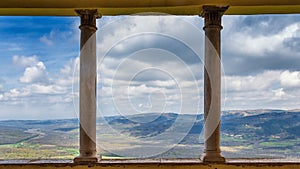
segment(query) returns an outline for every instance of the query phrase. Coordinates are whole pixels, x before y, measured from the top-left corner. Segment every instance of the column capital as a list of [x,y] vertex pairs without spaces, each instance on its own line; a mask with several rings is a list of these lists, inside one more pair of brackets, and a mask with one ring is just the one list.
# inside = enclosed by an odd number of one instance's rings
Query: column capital
[[81,24],[79,28],[81,29],[83,27],[87,27],[92,29],[97,30],[96,23],[96,19],[100,18],[103,16],[98,13],[97,9],[82,9],[78,10],[75,10],[76,13],[80,16],[81,20]]
[[221,22],[221,18],[224,13],[228,8],[228,5],[227,7],[209,6],[203,6],[202,9],[202,11],[200,15],[202,17],[205,19],[205,24],[203,28],[204,29],[208,27],[211,28],[215,28],[222,29]]

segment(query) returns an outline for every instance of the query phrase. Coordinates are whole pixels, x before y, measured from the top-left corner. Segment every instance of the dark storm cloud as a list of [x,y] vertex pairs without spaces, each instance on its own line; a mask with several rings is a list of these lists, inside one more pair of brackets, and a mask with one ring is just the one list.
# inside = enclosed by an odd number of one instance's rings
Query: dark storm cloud
[[224,73],[227,75],[253,75],[257,74],[266,70],[282,70],[299,71],[300,69],[300,60],[299,62],[300,56],[299,58],[295,58],[287,59],[285,56],[281,55],[274,54],[270,54],[270,57],[264,58],[257,58],[245,56],[236,55],[224,56],[222,60],[223,65],[224,69]]
[[[142,34],[128,38],[121,42],[111,49],[109,53],[107,55],[114,57],[127,57],[132,54],[138,51],[146,49],[159,49],[167,51],[173,54],[182,60],[184,63],[189,64],[195,64],[200,63],[203,61],[199,58],[203,56],[198,56],[191,48],[179,40],[176,39],[171,37],[159,34],[147,33],[143,34]],[[148,61],[155,62],[167,62],[170,60],[163,60],[163,58],[158,58],[160,59],[156,60],[155,59],[150,57],[146,59],[150,59],[148,60],[142,60],[146,62]],[[122,45],[122,49],[118,49],[121,47]],[[143,59],[145,59],[145,58],[144,56]]]

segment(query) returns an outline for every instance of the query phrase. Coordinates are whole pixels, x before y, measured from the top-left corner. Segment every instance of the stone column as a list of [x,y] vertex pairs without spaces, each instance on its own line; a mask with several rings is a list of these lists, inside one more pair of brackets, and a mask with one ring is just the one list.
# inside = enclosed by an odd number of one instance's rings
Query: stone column
[[85,163],[98,162],[99,158],[97,157],[96,148],[96,84],[97,72],[96,68],[97,64],[96,57],[96,31],[97,29],[96,24],[96,20],[98,16],[97,10],[76,10],[77,14],[80,16],[81,22],[80,28],[81,32],[80,47],[80,91],[79,95],[80,122],[80,155],[74,159],[74,163]]
[[204,6],[203,7],[201,16],[203,17],[205,22],[204,26],[205,36],[205,58],[204,81],[204,118],[205,122],[204,129],[204,139],[205,149],[202,158],[203,162],[225,162],[225,158],[221,156],[220,145],[220,124],[221,102],[221,66],[220,43],[220,33],[222,28],[221,23],[221,17],[228,7]]

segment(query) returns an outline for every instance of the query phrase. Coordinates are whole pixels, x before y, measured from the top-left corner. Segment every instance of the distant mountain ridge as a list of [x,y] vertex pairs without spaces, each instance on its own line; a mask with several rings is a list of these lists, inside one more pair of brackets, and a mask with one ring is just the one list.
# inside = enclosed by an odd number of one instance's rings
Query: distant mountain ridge
[[[223,147],[228,147],[224,153],[231,157],[247,157],[252,154],[255,157],[268,157],[272,155],[280,157],[284,155],[296,156],[300,156],[300,110],[289,110],[291,111],[281,110],[262,109],[258,110],[244,110],[240,111],[232,110],[222,112],[221,121],[221,142]],[[157,113],[150,113],[144,114],[125,116],[111,116],[97,119],[97,126],[98,130],[106,130],[107,124],[112,128],[137,139],[150,138],[157,136],[167,131],[174,126],[175,122],[178,127],[173,129],[175,133],[186,132],[180,129],[190,125],[190,130],[179,144],[180,146],[163,155],[169,157],[193,157],[199,152],[194,146],[199,148],[203,147],[203,140],[202,136],[204,120],[202,114],[197,115],[187,114],[165,113],[161,114]],[[24,143],[32,145],[52,145],[55,147],[65,147],[77,150],[78,142],[79,128],[78,127],[79,123],[78,119],[63,119],[59,120],[12,120],[0,121],[0,145],[9,145]],[[110,142],[112,138],[109,133],[105,133],[107,138],[106,142]],[[0,155],[2,150],[0,146]],[[180,117],[180,121],[176,120]],[[165,138],[167,140],[172,138]]]
[[[287,135],[296,137],[300,136],[300,110],[292,110],[288,111],[284,110],[260,109],[258,110],[235,110],[223,111],[221,118],[222,131],[235,134],[240,133],[244,133],[252,136],[257,135],[264,136],[268,136],[276,134],[282,136]],[[122,128],[133,135],[138,136],[146,136],[158,134],[172,126],[178,116],[182,116],[186,123],[195,123],[191,130],[192,133],[200,133],[203,126],[203,114],[194,115],[190,114],[162,113],[163,114],[155,113],[145,113],[145,114],[122,116],[110,116],[103,118],[98,118],[97,123],[102,123],[104,120],[110,125],[120,129]],[[6,127],[19,129],[38,128],[44,126],[51,126],[50,129],[61,131],[68,131],[78,129],[79,119],[59,119],[57,120],[10,120],[0,121],[0,127]],[[252,125],[257,130],[250,129]]]

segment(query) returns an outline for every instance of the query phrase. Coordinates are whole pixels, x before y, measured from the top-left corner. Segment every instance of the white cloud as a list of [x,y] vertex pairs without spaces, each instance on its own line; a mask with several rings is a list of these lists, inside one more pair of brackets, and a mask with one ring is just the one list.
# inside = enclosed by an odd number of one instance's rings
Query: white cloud
[[[47,68],[43,62],[39,61],[37,57],[14,56],[13,59],[14,63],[18,65],[27,66],[23,74],[19,79],[20,85],[7,91],[2,91],[0,100],[5,101],[10,104],[23,104],[23,102],[29,102],[31,103],[36,102],[40,99],[42,100],[40,103],[50,104],[50,100],[52,104],[56,100],[56,102],[71,102],[74,94],[71,94],[70,86],[72,85],[72,79],[74,78],[78,81],[74,81],[75,83],[79,81],[78,80],[78,76],[73,77],[73,71],[74,66],[79,64],[79,58],[70,59],[64,67],[62,67],[59,73],[48,72]],[[61,97],[61,99],[57,99],[56,97]],[[52,99],[55,97],[56,99]]]
[[[0,100],[9,101],[7,102],[21,103],[25,101],[37,101],[41,103],[42,103],[42,100],[46,102],[47,104],[47,100],[51,98],[52,96],[49,95],[60,95],[60,97],[63,97],[64,94],[67,94],[68,90],[64,87],[63,87],[56,85],[46,85],[36,84],[32,84],[23,87],[10,89],[11,90],[7,91],[2,94],[0,94]],[[34,96],[36,97],[33,99],[29,99]]]
[[34,84],[30,86],[29,87],[32,93],[41,94],[63,94],[67,92],[66,88],[64,87],[63,87],[56,85],[46,85]]
[[24,67],[36,65],[38,63],[38,59],[36,55],[30,56],[26,57],[28,56],[22,56],[14,55],[12,58],[13,64]]
[[281,98],[286,94],[283,89],[284,88],[279,88],[281,89],[273,90],[274,94],[275,92],[275,97],[280,98]]
[[26,68],[24,73],[22,77],[19,78],[20,82],[25,83],[30,83],[43,82],[43,83],[48,81],[48,76],[46,70],[46,68],[43,62],[38,62],[38,63],[32,66]]
[[261,108],[280,109],[292,109],[299,108],[300,93],[299,76],[299,71],[292,72],[287,70],[285,71],[265,71],[265,72],[250,76],[230,76],[224,77],[226,86],[223,90],[223,94],[225,103],[224,109],[257,109]]
[[52,46],[54,44],[52,40],[48,39],[46,36],[42,36],[39,40],[43,43],[49,46]]
[[235,91],[233,92],[247,91],[260,90],[258,91],[266,90],[272,87],[274,84],[279,82],[280,71],[266,71],[264,72],[256,75],[246,76],[227,76],[223,77],[225,85],[225,91]]
[[54,44],[53,40],[52,39],[54,38],[54,34],[55,34],[53,30],[52,30],[49,35],[50,36],[43,35],[45,36],[40,37],[39,41],[40,39],[40,41],[48,46],[53,46]]
[[161,93],[161,92],[165,93],[166,92],[165,90],[167,89],[160,87],[150,87],[145,84],[142,84],[138,86],[128,86],[127,91],[128,91],[128,95],[132,96],[133,95],[140,95],[152,93]]
[[298,71],[290,72],[289,70],[285,70],[287,71],[282,72],[280,76],[280,81],[281,85],[282,85],[286,87],[300,87],[300,71]]
[[[176,112],[181,111],[177,108],[181,105],[180,98],[188,102],[190,110],[185,110],[184,113],[189,113],[196,112],[192,110],[198,103],[196,95],[202,93],[196,90],[195,82],[200,85],[199,79],[202,75],[203,65],[192,60],[186,55],[185,50],[181,50],[178,44],[189,47],[202,55],[204,47],[203,39],[204,35],[201,24],[203,20],[199,17],[149,16],[145,17],[121,17],[121,19],[100,20],[99,25],[101,31],[98,32],[98,61],[102,61],[98,65],[98,80],[100,104],[106,106],[103,110],[109,108],[111,113],[116,105],[111,103],[112,95],[120,100],[121,107],[131,112],[126,100],[130,99],[132,104],[139,108],[149,108],[150,103],[148,98],[152,95],[151,100],[152,105],[157,101],[168,105],[166,110]],[[156,45],[164,38],[169,38],[169,43],[164,43],[160,46]],[[112,52],[103,57],[106,51],[112,48]],[[177,46],[172,46],[173,41],[177,43]],[[180,51],[184,54],[179,55]],[[199,90],[203,89],[199,86]]]
[[4,97],[2,97],[6,100],[16,100],[17,98],[29,96],[31,94],[29,90],[25,88],[20,89],[14,88],[15,89],[10,89],[8,92],[4,93]]
[[79,57],[77,57],[75,58],[73,60],[73,58],[68,61],[60,71],[59,75],[55,78],[54,83],[63,86],[68,86],[72,85],[73,82],[74,84],[79,82]]
[[[185,65],[181,65],[176,61],[150,55],[146,56],[140,55],[134,58],[128,59],[128,64],[120,69],[118,77],[114,77],[115,71],[122,62],[123,58],[130,55],[139,46],[145,46],[149,43],[157,44],[160,40],[154,36],[138,36],[138,38],[120,44],[114,48],[114,52],[104,58],[103,62],[98,64],[98,102],[102,109],[108,109],[110,116],[114,105],[111,97],[113,93],[121,100],[121,106],[128,107],[128,102],[122,102],[126,99],[131,99],[133,106],[140,110],[148,110],[157,103],[166,103],[168,111],[176,111],[180,104],[181,99],[187,102],[188,107],[193,107],[204,99],[197,100],[196,94],[203,95],[203,65],[191,61]],[[226,86],[223,90],[227,100],[225,109],[264,108],[299,108],[300,84],[300,72],[286,69],[269,70],[269,68],[264,68],[253,73],[245,75],[242,71],[227,76],[222,79]],[[36,105],[40,103],[45,107],[53,107],[58,104],[65,103],[70,103],[77,92],[71,93],[72,82],[78,83],[78,72],[73,73],[75,64],[79,65],[79,58],[69,60],[61,69],[55,67],[56,71],[46,65],[35,56],[21,56],[17,55],[12,58],[15,65],[25,68],[23,76],[18,80],[22,83],[0,93],[0,101],[6,100],[16,104],[18,108],[23,104]],[[189,43],[184,45],[193,47],[203,54],[204,41],[201,36],[204,32],[202,28],[202,19],[198,17],[182,17],[196,29],[192,31],[187,25],[180,21],[181,17],[156,17],[121,17],[119,21],[109,17],[108,20],[99,20],[98,25],[100,31],[97,32],[98,48],[98,56],[103,56],[104,52],[112,47],[119,41],[137,33],[161,33],[166,35],[175,34],[171,38],[188,39]],[[238,30],[229,27],[238,27],[237,23],[242,18],[246,18],[247,16],[242,17],[229,17],[224,22],[224,29],[222,36],[226,41],[222,44],[223,49],[232,51],[223,58],[230,62],[235,59],[245,61],[251,69],[253,65],[263,65],[276,60],[270,53],[274,52],[286,54],[286,58],[299,56],[291,54],[291,50],[284,46],[285,39],[299,37],[299,23],[291,23],[284,29],[278,30],[277,34],[262,33],[257,29],[257,34],[253,34],[252,26],[244,26]],[[140,73],[137,79],[131,79],[138,69],[158,66],[175,75],[181,86],[181,91],[177,88],[176,83],[172,78],[161,78],[160,74],[155,71]],[[53,40],[57,40],[53,32],[46,35],[40,35],[40,42],[49,45],[54,45]],[[188,71],[183,71],[186,66],[190,68],[195,76],[200,91],[192,90],[194,79],[187,77]],[[260,23],[259,28],[269,28],[272,24],[266,21]],[[76,20],[71,32],[79,32],[78,25],[80,20]],[[232,64],[235,70],[239,70],[245,66],[239,64]],[[112,23],[119,22],[123,26],[106,26],[108,22]],[[42,110],[51,111],[39,105],[40,110],[27,110],[39,112]],[[251,64],[247,62],[247,58],[258,59]],[[79,35],[74,33],[74,39],[78,41]],[[259,60],[267,57],[269,62]],[[116,84],[115,88],[110,87],[112,83]],[[166,46],[177,47],[167,43]],[[184,113],[195,113],[188,110]],[[129,87],[128,79],[132,80]],[[58,110],[64,110],[61,106]],[[182,53],[181,48],[177,50]],[[229,30],[228,34],[223,33]],[[235,58],[231,54],[239,57]]]
[[266,36],[268,35],[253,35],[249,33],[241,32],[235,32],[231,34],[228,38],[228,39],[231,43],[227,44],[223,44],[233,52],[238,54],[243,55],[247,54],[248,56],[259,57],[269,57],[268,53],[274,52],[278,51],[279,53],[278,49],[284,53],[284,52],[289,53],[284,44],[285,39],[291,38],[297,36],[297,31],[299,31],[300,24],[299,23],[295,23],[291,25],[290,25],[277,34]]
[[[176,64],[169,64],[163,65],[164,69],[169,71],[173,70],[173,78],[159,78],[160,73],[165,73],[164,71],[160,71],[155,69],[151,69],[146,72],[141,72],[137,77],[132,79],[132,77],[136,72],[137,69],[142,70],[146,67],[149,67],[150,63],[134,60],[128,60],[128,67],[123,67],[118,70],[118,75],[114,77],[114,72],[117,68],[110,65],[102,64],[98,82],[100,87],[98,93],[100,109],[110,109],[106,112],[114,112],[112,109],[116,107],[123,113],[136,112],[133,110],[137,109],[141,112],[156,111],[161,111],[165,105],[165,111],[180,113],[181,100],[188,101],[190,110],[185,109],[182,113],[191,113],[199,101],[199,98],[194,97],[202,92],[195,90],[195,83],[201,84],[198,81],[194,82],[194,79],[188,78],[187,71]],[[131,102],[130,106],[128,106],[128,102]],[[172,69],[176,67],[179,69]],[[114,63],[118,62],[117,59]]]

